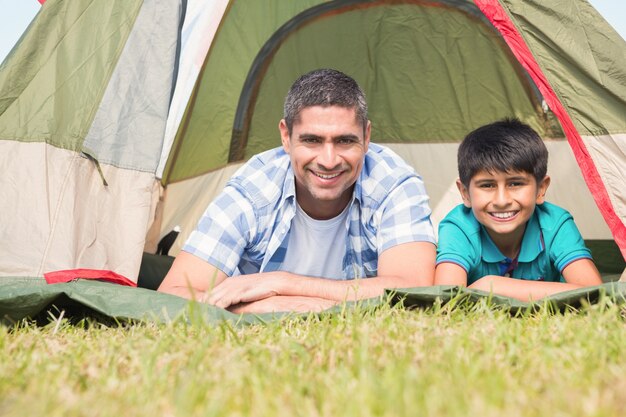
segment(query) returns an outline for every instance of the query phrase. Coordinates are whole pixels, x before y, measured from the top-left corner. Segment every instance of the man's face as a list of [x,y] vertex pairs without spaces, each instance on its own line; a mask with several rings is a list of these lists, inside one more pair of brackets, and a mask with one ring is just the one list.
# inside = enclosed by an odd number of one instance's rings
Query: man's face
[[295,177],[297,201],[305,212],[310,216],[317,219],[328,219],[339,215],[350,201],[354,185],[361,171],[365,154],[368,148],[371,128],[369,121],[364,133],[363,125],[357,121],[355,109],[336,106],[311,106],[303,109],[294,123],[290,137],[285,121],[281,120],[279,126],[283,147],[290,157]]
[[471,208],[476,218],[486,229],[493,241],[502,249],[501,245],[506,246],[511,242],[521,243],[527,222],[533,214],[536,204],[542,204],[550,181],[548,175],[538,184],[534,176],[530,173],[517,171],[507,172],[496,171],[492,173],[482,169],[472,177],[468,189],[458,181],[457,183],[466,207]]

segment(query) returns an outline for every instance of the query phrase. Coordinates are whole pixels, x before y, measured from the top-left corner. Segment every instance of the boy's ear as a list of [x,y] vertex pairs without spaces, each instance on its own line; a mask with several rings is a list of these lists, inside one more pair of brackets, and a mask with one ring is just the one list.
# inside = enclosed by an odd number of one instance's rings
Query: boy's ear
[[551,181],[550,177],[547,174],[539,183],[537,189],[536,205],[537,204],[543,204],[545,201],[545,197],[546,193]]
[[463,202],[463,203],[467,208],[471,208],[471,205],[468,188],[462,183],[460,179],[457,179],[456,182],[457,187],[461,195]]

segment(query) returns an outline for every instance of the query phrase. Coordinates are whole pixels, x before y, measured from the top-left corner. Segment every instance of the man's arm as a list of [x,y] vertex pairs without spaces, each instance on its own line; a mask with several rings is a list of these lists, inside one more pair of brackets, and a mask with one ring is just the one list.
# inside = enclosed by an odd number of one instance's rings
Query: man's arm
[[165,278],[159,287],[158,291],[176,295],[184,298],[202,301],[208,292],[224,281],[227,275],[209,263],[187,252],[181,251],[176,258]]
[[213,289],[207,299],[209,303],[224,308],[244,303],[249,303],[275,296],[299,296],[317,298],[339,302],[376,297],[383,294],[386,288],[405,288],[432,285],[434,279],[435,245],[429,242],[412,242],[394,246],[381,253],[378,262],[378,277],[346,281],[307,277],[281,271],[240,276],[227,279]]

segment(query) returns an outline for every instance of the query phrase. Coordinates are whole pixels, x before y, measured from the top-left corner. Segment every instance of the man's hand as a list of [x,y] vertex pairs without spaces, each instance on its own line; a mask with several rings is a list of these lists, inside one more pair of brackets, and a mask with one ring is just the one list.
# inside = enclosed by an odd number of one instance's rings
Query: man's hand
[[274,296],[250,303],[239,304],[229,307],[228,310],[236,314],[247,313],[261,313],[284,312],[298,312],[302,313],[309,312],[320,312],[330,308],[337,304],[337,301],[314,297],[296,296]]
[[221,308],[226,308],[243,303],[249,303],[281,295],[282,281],[287,278],[286,273],[278,271],[269,273],[261,273],[232,277],[225,280],[218,285],[205,295],[204,301]]

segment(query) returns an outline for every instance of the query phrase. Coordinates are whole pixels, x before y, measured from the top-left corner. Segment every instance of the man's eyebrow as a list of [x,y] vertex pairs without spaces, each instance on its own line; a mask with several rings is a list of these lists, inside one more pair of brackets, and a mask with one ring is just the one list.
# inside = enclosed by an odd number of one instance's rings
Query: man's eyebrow
[[332,138],[335,140],[346,140],[359,141],[360,139],[357,135],[351,134],[341,134],[343,135],[339,135]]
[[321,136],[313,134],[307,133],[303,133],[298,136],[298,139],[321,139]]

